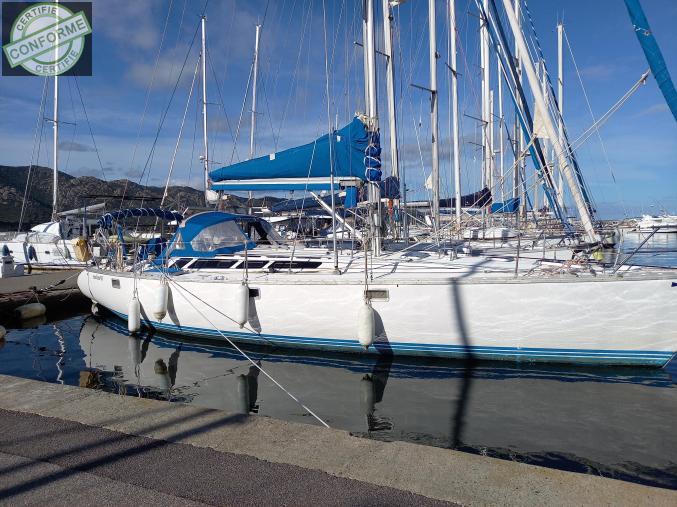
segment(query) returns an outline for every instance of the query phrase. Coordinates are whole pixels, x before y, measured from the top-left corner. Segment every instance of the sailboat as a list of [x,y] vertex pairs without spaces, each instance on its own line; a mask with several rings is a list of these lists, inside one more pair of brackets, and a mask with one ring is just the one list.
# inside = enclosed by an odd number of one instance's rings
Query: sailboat
[[[79,289],[96,304],[126,320],[132,334],[144,327],[190,336],[253,344],[377,355],[414,356],[607,365],[627,364],[662,367],[677,353],[677,312],[673,311],[677,274],[674,270],[641,268],[625,264],[609,267],[579,259],[551,262],[520,257],[519,250],[473,257],[446,246],[389,249],[387,238],[380,237],[381,149],[376,107],[374,24],[374,0],[365,0],[367,110],[347,124],[307,144],[209,171],[205,144],[205,179],[214,193],[230,190],[328,190],[331,194],[340,189],[351,195],[351,208],[359,191],[368,194],[368,203],[362,205],[367,217],[359,250],[305,248],[286,244],[261,217],[208,211],[185,218],[161,256],[118,267],[107,265],[86,268],[78,277]],[[585,239],[592,244],[600,241],[578,167],[567,158],[549,117],[544,122],[560,159],[560,166],[580,216]],[[492,14],[483,11],[493,42],[507,49],[494,2]],[[524,71],[541,110],[547,111],[532,62],[525,58]],[[537,140],[531,141],[531,154],[548,182],[548,170]],[[527,55],[526,43],[511,11],[507,15],[516,40]],[[533,123],[523,99],[520,121],[529,139]],[[553,209],[558,209],[555,188],[551,182],[546,194]],[[511,68],[509,51],[504,49],[504,68]],[[439,208],[432,212],[438,225]]]
[[[44,269],[76,268],[86,266],[90,257],[85,238],[91,235],[91,227],[95,222],[86,218],[87,208],[59,212],[58,191],[59,151],[59,74],[53,76],[53,118],[49,120],[53,123],[53,147],[52,214],[51,221],[33,226],[28,232],[0,233],[0,248],[3,256],[12,258],[14,263]],[[104,205],[99,204],[88,207],[90,212],[100,210]],[[84,214],[84,218],[77,217]]]

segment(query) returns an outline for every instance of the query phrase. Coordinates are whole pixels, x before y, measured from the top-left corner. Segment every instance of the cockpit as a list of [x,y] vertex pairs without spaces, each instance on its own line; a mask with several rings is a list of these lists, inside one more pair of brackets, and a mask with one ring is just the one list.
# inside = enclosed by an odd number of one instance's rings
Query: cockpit
[[245,250],[251,250],[261,245],[270,246],[280,248],[284,246],[284,241],[268,222],[260,218],[246,215],[238,215],[214,211],[210,211],[191,216],[179,227],[171,241],[166,253],[166,257],[211,257],[217,255],[230,254]]

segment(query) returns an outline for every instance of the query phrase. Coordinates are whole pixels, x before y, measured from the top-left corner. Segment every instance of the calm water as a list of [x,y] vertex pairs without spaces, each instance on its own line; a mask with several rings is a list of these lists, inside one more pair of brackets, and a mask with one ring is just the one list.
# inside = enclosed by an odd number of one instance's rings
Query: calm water
[[[266,370],[332,426],[350,431],[355,435],[386,440],[400,440],[451,448],[524,462],[677,489],[677,360],[661,370],[634,368],[582,368],[494,363],[420,362],[295,352],[261,348],[247,350]],[[85,315],[61,315],[24,329],[11,328],[4,344],[0,344],[0,373],[99,389],[127,395],[155,398],[314,424],[313,418],[229,347],[209,342],[184,341],[172,335],[150,334],[128,337],[125,322],[115,319],[98,319]],[[663,236],[647,245],[651,252],[634,259],[646,264],[677,266],[677,246],[677,235]],[[632,248],[634,238],[625,238],[625,249]]]

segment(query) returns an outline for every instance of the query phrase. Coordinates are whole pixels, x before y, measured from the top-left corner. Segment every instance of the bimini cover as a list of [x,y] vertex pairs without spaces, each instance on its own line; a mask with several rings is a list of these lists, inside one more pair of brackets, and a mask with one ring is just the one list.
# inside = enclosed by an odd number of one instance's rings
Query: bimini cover
[[188,218],[176,232],[167,250],[167,257],[187,256],[192,257],[208,257],[219,254],[227,254],[246,249],[252,249],[257,245],[247,238],[236,221],[241,216],[222,212],[212,211],[197,214]]
[[97,224],[99,228],[111,229],[113,221],[115,221],[129,217],[141,217],[145,216],[154,217],[169,221],[177,221],[179,224],[183,219],[183,215],[175,211],[166,210],[161,208],[129,208],[107,213],[98,219]]
[[[330,177],[330,134],[321,137],[310,143],[210,171],[210,177],[213,182],[219,182],[231,180],[309,178]],[[333,159],[334,177],[357,177],[365,180],[365,151],[369,145],[369,137],[366,125],[356,116],[351,123],[331,134],[332,142],[331,154]]]

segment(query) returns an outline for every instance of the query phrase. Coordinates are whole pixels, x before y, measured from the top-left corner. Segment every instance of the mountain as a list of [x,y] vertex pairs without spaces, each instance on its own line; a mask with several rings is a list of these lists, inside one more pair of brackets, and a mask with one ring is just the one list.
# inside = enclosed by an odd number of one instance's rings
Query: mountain
[[[124,207],[141,206],[141,196],[153,198],[145,200],[144,206],[158,207],[164,191],[164,187],[143,186],[128,180],[120,180],[106,181],[90,176],[75,177],[59,171],[58,198],[58,208],[62,211],[79,208],[88,205],[105,202],[107,209],[119,209],[121,202],[121,196],[125,195]],[[13,167],[0,165],[0,230],[15,230],[19,222],[28,173],[28,166]],[[51,220],[52,204],[52,169],[35,165],[31,170],[30,184],[26,202],[22,229]],[[188,207],[198,207],[203,205],[203,192],[187,186],[170,186],[163,207],[180,211]],[[257,206],[282,200],[272,197],[265,197],[260,199],[254,199],[252,205]],[[241,206],[245,203],[245,199],[230,195],[229,205]]]

